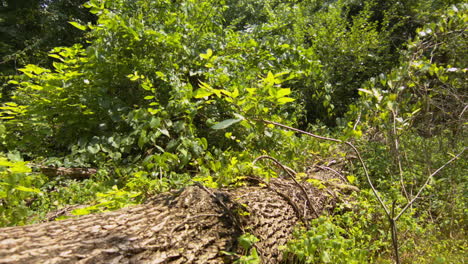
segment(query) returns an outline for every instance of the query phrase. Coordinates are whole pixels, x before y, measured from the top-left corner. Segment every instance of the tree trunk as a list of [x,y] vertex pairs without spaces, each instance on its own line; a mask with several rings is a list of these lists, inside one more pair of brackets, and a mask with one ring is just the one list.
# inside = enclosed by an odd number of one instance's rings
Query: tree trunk
[[[319,190],[308,183],[301,183],[302,188],[292,181],[284,179],[273,179],[268,183],[258,180],[252,179],[256,186],[246,186],[235,189],[209,189],[199,185],[187,187],[179,191],[159,195],[142,205],[134,206],[111,212],[84,216],[76,218],[27,226],[13,227],[0,229],[0,263],[227,263],[231,263],[234,259],[224,252],[243,252],[238,246],[237,239],[242,233],[248,232],[260,239],[255,246],[264,263],[277,263],[281,261],[282,255],[278,247],[286,244],[292,233],[294,227],[301,222],[306,223],[329,207],[333,207],[337,199],[332,189]],[[309,206],[304,191],[308,194],[313,207]]]
[[74,179],[81,180],[89,178],[93,175],[97,173],[97,169],[93,168],[68,168],[64,167],[42,166],[44,165],[30,163],[29,166],[38,170],[43,174],[49,177],[65,176]]

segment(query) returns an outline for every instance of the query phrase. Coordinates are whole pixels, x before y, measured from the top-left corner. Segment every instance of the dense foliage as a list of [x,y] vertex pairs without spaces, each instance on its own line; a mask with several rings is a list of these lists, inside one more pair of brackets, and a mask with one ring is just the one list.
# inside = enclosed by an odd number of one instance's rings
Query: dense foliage
[[[183,0],[94,0],[88,1],[52,0],[48,1],[2,1],[0,13],[2,96],[0,134],[0,225],[6,226],[31,223],[43,219],[47,212],[72,204],[91,204],[75,211],[76,215],[115,209],[143,201],[151,195],[198,181],[210,187],[237,186],[248,174],[276,178],[276,171],[251,162],[259,155],[269,154],[301,172],[317,157],[341,157],[352,151],[348,147],[308,138],[263,122],[268,120],[353,142],[361,152],[385,205],[398,213],[413,198],[431,173],[466,148],[466,66],[468,6],[461,1],[306,0],[298,1],[260,0]],[[365,170],[357,163],[349,167],[349,181],[363,189],[352,204],[341,207],[332,215],[316,219],[309,230],[298,230],[295,238],[285,249],[285,253],[307,263],[390,263],[392,258],[389,223],[365,180]],[[466,162],[463,156],[430,179],[418,200],[399,220],[401,260],[405,263],[460,263],[464,261],[466,204]],[[99,171],[89,179],[77,180],[64,176],[48,177],[30,168],[39,166],[94,167]],[[244,256],[239,262],[256,263],[258,256]]]

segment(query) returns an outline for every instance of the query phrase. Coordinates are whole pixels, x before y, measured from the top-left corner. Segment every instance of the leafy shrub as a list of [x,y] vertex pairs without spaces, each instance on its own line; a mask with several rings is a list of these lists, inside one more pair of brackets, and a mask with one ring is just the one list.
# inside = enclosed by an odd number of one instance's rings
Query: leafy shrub
[[[460,54],[467,42],[460,39],[464,32],[466,16],[466,5],[451,6],[442,13],[438,21],[429,24],[418,30],[418,36],[408,44],[409,50],[403,54],[400,65],[387,74],[370,79],[360,91],[361,99],[349,108],[354,120],[348,123],[348,134],[357,135],[356,131],[365,131],[364,137],[358,140],[370,169],[373,180],[393,203],[386,207],[395,209],[396,215],[401,215],[400,209],[419,193],[419,200],[411,208],[411,217],[399,225],[414,225],[421,229],[427,228],[440,234],[443,226],[449,222],[452,228],[456,226],[464,231],[466,225],[454,219],[464,219],[464,209],[466,201],[459,189],[464,188],[464,177],[461,171],[467,169],[462,154],[465,149],[464,105],[459,99],[467,97],[464,88],[464,65],[455,54]],[[457,154],[461,155],[454,166],[436,173],[436,169],[444,167],[449,159]],[[437,228],[428,227],[419,220],[436,223]],[[421,245],[406,243],[410,252]],[[446,215],[445,221],[438,221],[438,215]],[[418,232],[410,231],[409,237],[418,236]],[[451,181],[450,187],[442,183],[446,181]],[[405,247],[400,247],[404,259]]]
[[8,226],[21,225],[26,223],[31,214],[29,207],[39,196],[43,195],[43,192],[38,188],[47,180],[44,176],[39,174],[33,173],[30,167],[27,166],[27,162],[23,162],[17,158],[10,159],[6,157],[0,157],[0,226]]
[[345,230],[335,225],[324,217],[321,217],[313,220],[310,229],[300,234],[295,234],[296,238],[288,243],[287,252],[293,253],[295,258],[302,263],[363,263],[368,259],[367,252],[363,249],[356,248],[354,238],[346,238]]
[[[82,214],[116,209],[144,201],[148,196],[197,181],[211,187],[238,186],[249,176],[274,177],[281,173],[262,163],[251,164],[257,156],[269,154],[298,170],[312,163],[315,155],[333,155],[338,147],[326,142],[317,142],[265,124],[264,119],[330,133],[322,124],[343,126],[337,137],[355,143],[362,152],[372,179],[384,198],[383,204],[396,212],[410,199],[434,169],[443,165],[449,156],[462,150],[466,141],[466,66],[463,59],[466,52],[466,5],[459,0],[442,1],[322,0],[285,1],[273,0],[212,1],[92,0],[84,4],[98,19],[97,23],[80,24],[77,20],[69,24],[86,34],[87,46],[56,47],[48,53],[53,65],[25,64],[9,83],[14,89],[0,108],[0,150],[5,152],[18,151],[28,160],[59,166],[95,166],[100,168],[98,175],[79,181],[58,177],[47,179],[42,175],[32,172],[18,159],[0,159],[0,195],[4,225],[31,223],[49,211],[68,204],[87,203],[95,204],[75,213]],[[351,211],[343,210],[313,221],[313,229],[298,231],[294,240],[286,248],[288,253],[307,263],[384,262],[390,257],[388,216],[384,215],[366,189],[362,168],[352,166],[350,178],[363,189]],[[418,200],[400,219],[398,224],[403,262],[420,261],[424,253],[434,262],[448,261],[449,254],[461,255],[460,250],[450,249],[450,245],[463,246],[464,231],[457,235],[452,230],[465,230],[466,204],[465,162],[431,177]],[[249,245],[247,254],[238,262],[259,262],[256,250]],[[444,232],[455,239],[450,243]],[[460,3],[447,9],[448,3]],[[437,244],[431,252],[429,243]]]

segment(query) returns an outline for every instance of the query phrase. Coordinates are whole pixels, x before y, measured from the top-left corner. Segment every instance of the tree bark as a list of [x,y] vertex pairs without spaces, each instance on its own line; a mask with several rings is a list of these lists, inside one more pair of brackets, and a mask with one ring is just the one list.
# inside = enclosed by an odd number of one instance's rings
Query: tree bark
[[[278,247],[285,245],[298,223],[306,223],[328,208],[332,208],[336,201],[335,191],[328,189],[318,189],[306,182],[302,182],[300,187],[292,181],[284,179],[273,179],[268,183],[261,180],[252,179],[253,186],[246,186],[234,189],[209,189],[200,185],[187,187],[179,191],[162,194],[141,205],[129,207],[116,211],[27,226],[0,228],[0,263],[194,263],[230,263],[234,261],[233,257],[222,252],[243,252],[238,246],[237,239],[242,233],[248,232],[260,239],[255,246],[261,257],[263,263],[279,263],[283,255]],[[308,194],[312,207],[308,203],[303,191]]]
[[30,164],[31,167],[37,169],[43,174],[49,177],[65,176],[74,179],[81,180],[89,178],[93,175],[97,173],[97,169],[93,168],[73,168],[59,167],[45,166],[37,164]]

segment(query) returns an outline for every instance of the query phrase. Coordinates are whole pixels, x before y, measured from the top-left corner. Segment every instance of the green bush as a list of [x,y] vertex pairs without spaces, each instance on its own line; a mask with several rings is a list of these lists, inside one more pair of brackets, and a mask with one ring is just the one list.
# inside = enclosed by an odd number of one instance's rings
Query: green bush
[[31,215],[29,207],[40,196],[44,195],[42,191],[38,188],[47,180],[43,175],[32,173],[31,168],[27,166],[27,162],[24,162],[11,155],[13,159],[9,159],[6,157],[0,157],[0,226],[12,226],[25,224]]

